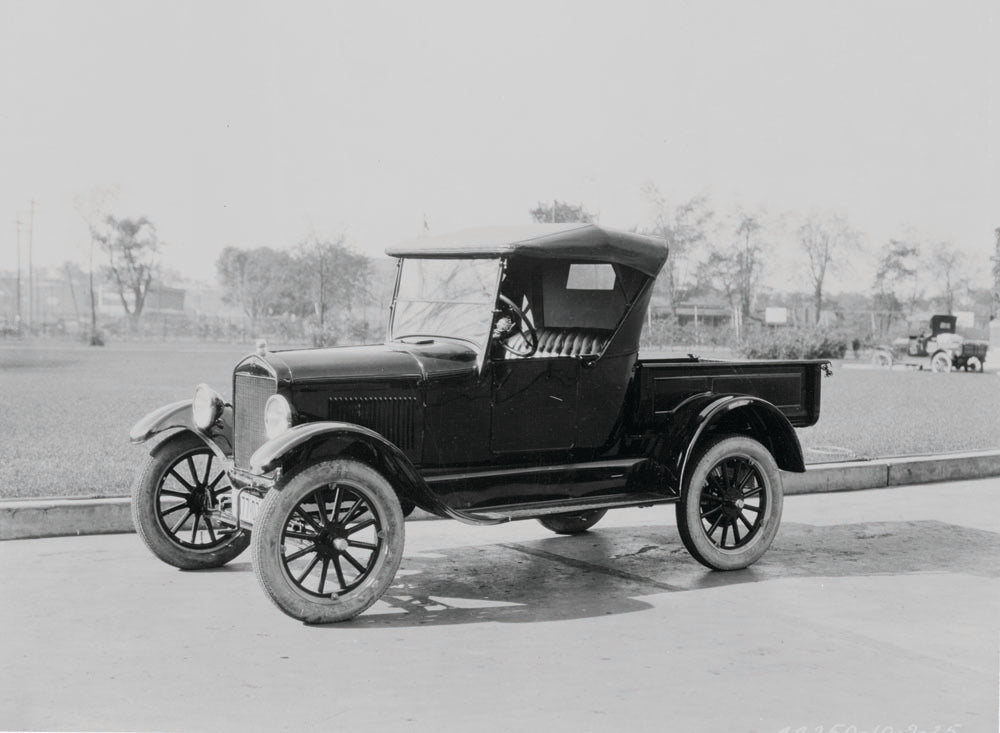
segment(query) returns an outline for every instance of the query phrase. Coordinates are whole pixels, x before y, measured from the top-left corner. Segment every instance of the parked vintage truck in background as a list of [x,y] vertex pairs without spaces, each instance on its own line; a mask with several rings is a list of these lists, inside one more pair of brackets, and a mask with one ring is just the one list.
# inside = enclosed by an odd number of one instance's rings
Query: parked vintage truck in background
[[982,372],[989,346],[989,341],[965,338],[957,332],[957,317],[953,315],[934,315],[929,320],[929,330],[926,323],[911,323],[909,336],[897,339],[890,345],[877,346],[873,353],[872,364],[884,368],[890,368],[896,364],[943,373],[958,370]]
[[668,254],[659,240],[586,224],[551,224],[473,230],[423,238],[387,251],[398,260],[397,280],[384,345],[257,352],[235,366],[231,400],[200,384],[193,399],[170,404],[142,418],[130,432],[134,443],[160,436],[132,490],[133,516],[139,535],[158,558],[183,569],[219,567],[251,546],[255,573],[266,594],[285,613],[310,624],[346,620],[368,609],[390,586],[402,558],[405,507],[416,506],[432,514],[478,525],[533,518],[555,533],[585,532],[612,508],[674,504],[680,537],[694,558],[712,569],[745,569],[763,555],[776,535],[782,511],[782,471],[805,471],[795,427],[812,426],[820,414],[821,375],[830,368],[826,361],[725,362],[692,357],[638,356],[638,344],[655,278]]

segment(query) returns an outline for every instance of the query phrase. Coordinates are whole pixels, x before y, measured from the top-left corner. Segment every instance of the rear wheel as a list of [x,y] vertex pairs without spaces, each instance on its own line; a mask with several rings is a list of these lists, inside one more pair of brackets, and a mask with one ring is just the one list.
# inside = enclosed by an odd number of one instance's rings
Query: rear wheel
[[966,370],[973,372],[979,372],[983,371],[983,366],[982,362],[978,357],[974,356],[970,356],[966,362]]
[[546,528],[555,533],[569,535],[583,533],[595,525],[607,513],[606,509],[595,510],[566,514],[555,515],[539,518],[538,521]]
[[134,483],[131,493],[131,506],[134,525],[140,538],[159,559],[181,569],[201,569],[219,567],[241,554],[250,543],[249,533],[229,525],[221,524],[218,519],[219,497],[231,488],[222,465],[202,439],[190,432],[181,432],[167,439],[155,448],[145,468]]
[[307,623],[327,623],[348,620],[370,607],[391,584],[401,560],[404,541],[404,517],[398,498],[386,479],[369,466],[353,460],[331,460],[318,463],[294,475],[285,485],[272,490],[266,495],[254,524],[252,556],[256,577],[267,595],[286,614]]
[[780,524],[783,496],[780,473],[770,452],[756,440],[742,436],[722,436],[709,443],[699,454],[683,488],[680,502],[675,506],[679,533],[685,546],[696,560],[713,569],[732,570],[745,568],[757,561],[769,548]]

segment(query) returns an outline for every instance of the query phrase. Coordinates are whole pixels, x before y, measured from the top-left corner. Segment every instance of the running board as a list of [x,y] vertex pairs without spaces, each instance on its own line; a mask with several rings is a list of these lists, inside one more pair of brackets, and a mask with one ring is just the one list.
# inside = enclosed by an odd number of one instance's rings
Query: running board
[[601,496],[513,505],[486,507],[469,510],[448,509],[448,514],[456,519],[475,524],[494,524],[558,514],[578,513],[602,509],[637,507],[644,507],[663,504],[675,503],[679,497],[655,493],[634,493],[626,495]]

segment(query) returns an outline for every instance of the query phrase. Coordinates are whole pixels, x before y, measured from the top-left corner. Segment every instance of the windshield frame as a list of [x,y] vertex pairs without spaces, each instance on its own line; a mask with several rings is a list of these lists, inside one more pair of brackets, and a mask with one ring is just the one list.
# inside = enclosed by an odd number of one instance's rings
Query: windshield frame
[[[424,337],[458,342],[469,345],[476,351],[479,364],[483,364],[492,338],[493,319],[496,311],[497,298],[506,266],[506,258],[498,257],[419,257],[404,255],[397,258],[397,272],[386,330],[386,343],[401,342],[400,339]],[[393,334],[402,281],[404,262],[410,260],[446,260],[467,262],[488,260],[494,262],[495,274],[492,285],[491,298],[489,302],[490,312],[490,320],[484,327],[486,335],[482,344],[478,344],[473,340],[453,334],[405,334],[397,336]],[[421,300],[408,298],[401,299],[408,302],[451,302],[449,301]]]

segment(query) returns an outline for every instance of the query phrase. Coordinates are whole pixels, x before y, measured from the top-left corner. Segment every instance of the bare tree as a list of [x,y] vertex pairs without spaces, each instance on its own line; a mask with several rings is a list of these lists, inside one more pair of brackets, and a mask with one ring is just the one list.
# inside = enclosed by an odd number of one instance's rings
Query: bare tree
[[368,258],[352,251],[346,244],[343,235],[335,239],[321,239],[314,235],[300,244],[296,254],[299,265],[298,276],[301,291],[309,302],[310,309],[317,319],[321,332],[327,327],[326,314],[331,306],[337,306],[349,315],[356,304],[370,301],[369,282],[371,278],[371,263]]
[[676,318],[677,305],[683,298],[683,268],[697,245],[704,245],[708,238],[707,227],[715,215],[709,205],[707,197],[702,195],[696,196],[676,206],[670,206],[654,184],[646,184],[642,190],[655,207],[654,226],[642,232],[665,240],[669,249],[669,256],[654,286],[656,294],[663,296],[671,313]]
[[137,329],[149,291],[155,275],[160,248],[160,244],[155,227],[146,217],[118,219],[108,214],[101,229],[93,231],[93,235],[108,258],[108,274],[119,295],[123,307],[133,329]]
[[734,324],[739,338],[746,321],[752,317],[752,312],[763,268],[762,249],[759,232],[763,229],[759,216],[741,212],[737,217],[737,222],[734,232],[736,239],[729,248],[713,248],[699,267],[699,281],[725,293],[734,312]]
[[88,287],[91,327],[88,341],[91,346],[103,346],[104,340],[98,329],[98,323],[95,284],[95,248],[98,242],[96,234],[102,214],[109,199],[118,195],[118,186],[96,186],[85,193],[77,194],[74,198],[74,208],[87,226],[89,234],[88,261]]
[[963,277],[964,258],[962,253],[954,248],[950,242],[941,242],[934,248],[931,259],[931,263],[936,280],[940,283],[942,290],[941,294],[947,314],[953,313],[957,291],[963,284],[967,284],[967,278]]
[[910,309],[919,295],[917,281],[917,263],[919,256],[919,247],[901,240],[892,239],[882,248],[874,284],[875,290],[874,303],[876,311],[880,311],[885,315],[880,320],[879,329],[882,334],[886,333],[896,317],[902,315],[905,309]]
[[827,275],[841,267],[845,259],[843,255],[848,251],[857,250],[860,244],[860,234],[852,228],[846,218],[840,215],[835,214],[830,216],[811,215],[798,229],[799,241],[807,256],[807,270],[813,294],[813,304],[815,311],[815,322],[819,322],[823,301],[824,286]]
[[718,248],[713,248],[698,266],[698,280],[700,289],[710,289],[724,294],[733,314],[733,323],[737,331],[737,337],[740,333],[739,316],[740,304],[741,300],[739,287],[740,279],[740,266],[738,257],[730,250],[725,250]]
[[744,323],[751,315],[754,299],[763,267],[762,256],[762,248],[759,242],[759,233],[763,226],[758,217],[741,212],[736,232],[740,240],[737,248],[738,280],[741,319]]

